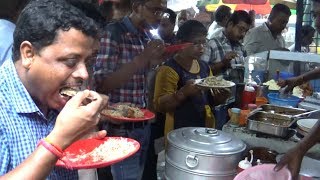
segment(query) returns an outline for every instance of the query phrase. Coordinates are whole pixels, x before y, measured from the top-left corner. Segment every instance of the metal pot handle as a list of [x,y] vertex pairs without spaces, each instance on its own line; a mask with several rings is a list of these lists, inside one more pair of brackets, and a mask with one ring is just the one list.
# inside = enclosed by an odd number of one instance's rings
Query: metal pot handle
[[193,154],[190,154],[186,156],[186,160],[185,162],[188,168],[192,168],[190,169],[197,167],[199,163],[199,160],[197,156]]

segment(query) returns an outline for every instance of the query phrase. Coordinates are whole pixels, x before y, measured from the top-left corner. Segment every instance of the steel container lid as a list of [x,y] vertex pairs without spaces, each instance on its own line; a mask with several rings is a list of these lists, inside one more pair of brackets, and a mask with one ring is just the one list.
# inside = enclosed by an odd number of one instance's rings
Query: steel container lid
[[167,137],[169,144],[178,148],[203,154],[212,155],[229,155],[239,153],[245,150],[246,146],[244,142],[230,134],[219,130],[210,128],[192,127],[185,127],[187,128],[182,128],[174,130],[169,133]]

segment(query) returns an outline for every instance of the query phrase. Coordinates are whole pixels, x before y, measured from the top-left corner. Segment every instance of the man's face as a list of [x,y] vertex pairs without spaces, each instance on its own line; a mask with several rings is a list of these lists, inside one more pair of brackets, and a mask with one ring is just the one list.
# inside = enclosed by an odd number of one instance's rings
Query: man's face
[[305,35],[302,39],[301,45],[303,46],[307,46],[311,44],[313,42],[314,32],[310,32],[309,34]]
[[286,27],[289,20],[289,18],[290,16],[283,13],[279,13],[274,19],[270,21],[271,23],[271,27],[272,31],[273,31],[277,34],[281,34],[282,32]]
[[143,6],[143,11],[142,11],[145,22],[150,26],[155,29],[159,26],[162,16],[164,12],[162,12],[166,9],[167,3],[167,1],[165,0],[150,0],[141,6]]
[[[80,88],[83,84],[84,80],[88,79],[87,65],[93,61],[98,50],[99,45],[98,41],[90,37],[75,29],[72,28],[67,31],[58,31],[55,41],[50,45],[42,49],[32,57],[32,61],[28,67],[26,74],[25,81],[26,86],[33,99],[40,105],[47,108],[50,108],[59,110],[63,108],[68,99],[60,95],[59,91],[64,87]],[[25,61],[22,57],[22,61]]]
[[314,2],[312,3],[312,7],[311,11],[314,21],[315,27],[318,33],[320,33],[320,3],[318,2]]
[[169,18],[162,18],[160,22],[160,24],[158,28],[158,33],[162,39],[165,39],[171,37],[173,34],[175,24],[171,22]]
[[233,22],[230,22],[227,26],[227,31],[225,31],[229,34],[227,36],[229,37],[231,41],[240,42],[238,41],[242,40],[248,31],[250,27],[250,25],[242,21],[241,21],[237,24],[233,24]]

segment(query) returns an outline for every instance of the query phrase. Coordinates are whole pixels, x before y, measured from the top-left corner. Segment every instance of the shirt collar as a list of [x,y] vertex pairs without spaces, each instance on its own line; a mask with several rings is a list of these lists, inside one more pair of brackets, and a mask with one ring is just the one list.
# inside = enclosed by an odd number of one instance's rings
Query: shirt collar
[[152,39],[152,36],[150,32],[145,30],[140,30],[134,26],[132,22],[128,16],[125,16],[122,21],[122,22],[125,26],[129,33],[139,35],[146,36],[150,39]]
[[[262,30],[268,32],[272,35],[272,33],[268,26],[267,27],[267,22],[265,22],[264,24],[263,22],[262,28],[263,26]],[[282,36],[280,33],[278,36],[277,34],[277,38],[281,37]]]
[[139,33],[137,28],[134,26],[132,22],[128,16],[125,16],[122,21],[123,23],[130,33],[134,34],[138,34]]
[[226,36],[224,30],[220,33],[220,36],[218,37],[220,40],[221,44],[228,44],[234,46],[242,46],[241,43],[237,42],[238,43],[231,43],[230,41]]
[[17,113],[34,113],[36,112],[41,113],[41,112],[34,102],[29,93],[21,81],[19,77],[15,67],[13,61],[6,61],[4,65],[3,70],[7,72],[4,73],[9,77],[5,78],[8,83],[9,89],[8,89],[10,93],[11,99],[12,104],[11,104]]

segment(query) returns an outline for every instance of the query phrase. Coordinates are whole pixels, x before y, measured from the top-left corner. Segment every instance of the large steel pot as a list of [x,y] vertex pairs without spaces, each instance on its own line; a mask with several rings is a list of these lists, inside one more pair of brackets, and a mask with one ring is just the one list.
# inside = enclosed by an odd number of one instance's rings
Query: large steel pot
[[165,176],[167,180],[186,180],[193,179],[200,180],[231,180],[235,177],[238,163],[241,159],[242,152],[246,149],[245,143],[230,134],[214,129],[208,128],[189,127],[177,129],[169,133],[167,137],[168,141],[168,144],[166,148],[166,155]]

